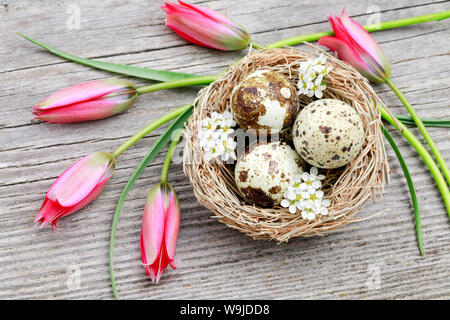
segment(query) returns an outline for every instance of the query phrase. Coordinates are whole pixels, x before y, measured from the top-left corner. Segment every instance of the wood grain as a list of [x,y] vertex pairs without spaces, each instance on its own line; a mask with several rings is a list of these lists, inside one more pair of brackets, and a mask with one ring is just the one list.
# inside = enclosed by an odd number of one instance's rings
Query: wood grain
[[[0,88],[0,299],[112,299],[108,270],[108,251],[110,230],[115,204],[124,185],[145,152],[163,130],[158,130],[138,143],[121,157],[114,175],[101,196],[84,210],[61,220],[58,231],[33,227],[32,222],[52,181],[65,169],[80,157],[99,150],[112,151],[126,138],[169,110],[192,101],[196,94],[195,87],[154,93],[141,97],[128,112],[106,120],[72,125],[45,124],[32,121],[30,107],[52,92],[78,82],[107,77],[111,75],[61,60],[24,41],[15,32],[21,32],[61,49],[90,58],[145,67],[210,75],[215,74],[247,52],[222,53],[189,44],[164,26],[164,13],[159,8],[161,2],[144,0],[122,1],[113,0],[99,1],[1,0],[0,5]],[[181,263],[179,270],[167,270],[158,285],[152,285],[141,266],[138,239],[144,201],[151,186],[158,181],[163,159],[162,154],[149,166],[128,197],[118,228],[115,256],[117,285],[121,297],[129,299],[194,299],[198,298],[277,299],[427,299],[450,298],[450,223],[437,189],[425,166],[412,148],[395,132],[390,130],[399,145],[413,176],[422,210],[425,256],[419,256],[415,236],[413,215],[406,183],[392,149],[387,150],[392,173],[390,184],[377,204],[367,203],[361,215],[362,221],[329,236],[294,240],[282,245],[254,240],[217,222],[196,200],[179,164],[172,167],[169,177],[179,195],[182,208],[182,220],[177,250]],[[422,117],[449,118],[450,70],[450,21],[442,21],[374,33],[392,62],[393,78]],[[325,15],[331,10],[337,12],[345,5],[336,1],[294,1],[219,0],[215,1],[190,1],[222,12],[244,25],[259,43],[269,43],[287,37],[330,29]],[[382,21],[449,10],[449,1],[377,1]],[[345,2],[348,13],[364,25],[370,16],[367,11],[375,2],[354,0]],[[431,128],[430,132],[446,160],[450,161],[449,130]],[[400,102],[386,86],[376,85],[376,90],[394,112],[406,114]],[[67,29],[68,7],[75,4],[81,11],[80,29]],[[70,285],[74,270],[80,274],[80,286]],[[379,286],[370,283],[379,274]],[[381,212],[385,212],[370,219],[363,219]],[[137,85],[145,82],[131,78]]]

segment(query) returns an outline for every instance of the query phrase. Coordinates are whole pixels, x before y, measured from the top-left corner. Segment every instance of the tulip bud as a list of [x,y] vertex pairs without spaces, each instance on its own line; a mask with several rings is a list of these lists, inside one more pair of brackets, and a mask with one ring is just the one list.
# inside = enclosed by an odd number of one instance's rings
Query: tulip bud
[[33,112],[39,120],[56,123],[65,123],[95,120],[105,118],[122,112],[130,108],[137,96],[136,87],[126,80],[114,79],[107,79],[105,80],[97,80],[86,82],[69,87],[59,91],[51,95],[36,106],[33,107]]
[[64,216],[69,215],[83,208],[95,199],[102,191],[106,183],[112,175],[115,168],[115,159],[111,154],[104,152],[98,152],[81,159],[60,175],[47,192],[45,199],[38,213],[33,222],[40,224],[42,228],[51,222],[53,229],[57,229],[56,226],[57,221]]
[[339,17],[331,15],[329,19],[336,37],[326,36],[319,39],[318,44],[326,46],[331,50],[338,53],[338,57],[355,67],[363,76],[373,82],[383,82],[390,77],[390,64],[383,50],[367,31],[359,24],[348,16],[344,9]]
[[196,44],[220,50],[227,51],[240,50],[248,46],[250,40],[250,36],[246,30],[223,15],[210,9],[203,7],[189,4],[179,1],[179,4],[169,2],[165,2],[165,5],[161,7],[167,14],[166,19],[166,25],[173,30],[179,35],[187,40]]
[[142,260],[146,272],[150,277],[153,283],[157,283],[168,264],[175,270],[179,261],[174,259],[176,244],[180,222],[180,210],[178,200],[172,186],[167,183],[159,183],[152,188],[148,196],[144,210],[142,226],[140,238],[140,244]]

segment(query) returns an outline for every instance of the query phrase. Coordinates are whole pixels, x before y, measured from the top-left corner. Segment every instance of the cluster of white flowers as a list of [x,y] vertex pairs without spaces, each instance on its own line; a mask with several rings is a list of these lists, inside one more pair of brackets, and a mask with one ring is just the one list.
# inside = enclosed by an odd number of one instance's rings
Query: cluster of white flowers
[[301,64],[299,68],[299,72],[298,93],[307,95],[309,98],[314,96],[320,99],[323,95],[323,92],[326,88],[325,82],[324,80],[326,76],[333,68],[325,65],[326,59],[324,55],[320,54],[319,58],[313,58],[309,59]]
[[227,111],[223,113],[212,112],[210,117],[208,117],[202,120],[202,127],[199,133],[200,145],[205,152],[204,157],[205,161],[210,161],[211,159],[221,157],[222,161],[226,161],[230,158],[236,160],[236,155],[235,150],[237,145],[233,138],[234,127],[236,123],[232,116],[231,112]]
[[305,172],[294,177],[293,182],[284,195],[284,198],[281,202],[281,206],[284,207],[289,208],[289,212],[293,214],[300,210],[303,219],[312,220],[318,215],[327,215],[329,210],[326,208],[330,205],[330,201],[326,199],[323,199],[324,193],[321,189],[322,185],[321,181],[325,178],[323,175],[319,175],[317,167],[312,167],[309,173]]

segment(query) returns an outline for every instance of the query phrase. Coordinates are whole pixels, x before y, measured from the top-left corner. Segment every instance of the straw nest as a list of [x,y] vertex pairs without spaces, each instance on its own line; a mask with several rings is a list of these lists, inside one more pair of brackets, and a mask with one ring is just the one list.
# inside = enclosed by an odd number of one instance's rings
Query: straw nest
[[[201,204],[212,211],[221,222],[256,239],[274,240],[278,242],[288,241],[291,237],[321,235],[325,234],[357,220],[358,213],[366,201],[370,199],[374,202],[378,192],[381,196],[382,189],[387,182],[389,169],[385,152],[381,128],[381,117],[374,107],[374,103],[383,103],[373,90],[368,81],[364,78],[351,66],[326,53],[327,63],[334,67],[327,77],[327,88],[324,92],[324,98],[332,98],[344,101],[353,107],[358,113],[363,121],[366,137],[361,151],[354,161],[344,167],[321,171],[326,176],[322,189],[331,203],[328,216],[319,216],[311,221],[303,220],[300,214],[292,214],[285,208],[278,206],[271,208],[263,208],[246,202],[237,189],[234,179],[234,165],[215,161],[207,162],[203,160],[203,150],[200,146],[197,135],[201,127],[201,120],[210,115],[212,111],[220,112],[231,111],[230,98],[234,86],[244,80],[247,75],[259,69],[269,69],[289,77],[292,82],[296,84],[298,80],[298,68],[300,63],[319,54],[321,50],[311,45],[312,52],[301,51],[290,48],[279,49],[257,50],[232,66],[213,83],[199,92],[194,111],[187,124],[185,132],[184,169],[193,187],[194,193]],[[314,100],[303,95],[299,97],[301,108]]]

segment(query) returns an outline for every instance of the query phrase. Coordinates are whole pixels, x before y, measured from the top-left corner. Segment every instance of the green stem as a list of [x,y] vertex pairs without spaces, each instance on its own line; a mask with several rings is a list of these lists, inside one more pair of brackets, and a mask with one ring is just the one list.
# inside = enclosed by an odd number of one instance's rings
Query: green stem
[[420,213],[417,196],[413,182],[405,161],[396,144],[394,140],[387,130],[383,125],[382,130],[386,138],[390,144],[395,153],[400,164],[407,182],[409,189],[414,211],[415,222],[416,226],[416,233],[419,250],[421,255],[423,255],[422,237],[422,233]]
[[251,44],[253,48],[258,49],[264,49],[267,48],[263,45],[257,43],[253,41],[251,41]]
[[161,183],[167,183],[169,170],[172,160],[173,154],[180,140],[183,130],[180,129],[173,138],[173,139],[168,149],[163,165],[161,172]]
[[450,192],[447,184],[438,167],[434,161],[432,157],[421,143],[409,129],[404,125],[400,122],[396,122],[390,115],[388,111],[382,106],[378,104],[378,109],[385,120],[395,127],[408,141],[416,150],[423,160],[427,166],[437,184],[447,210],[448,215],[450,218]]
[[435,157],[438,164],[443,172],[448,184],[450,184],[450,171],[444,159],[430,135],[422,122],[409,102],[406,98],[398,88],[392,81],[389,77],[385,82],[393,91],[404,105],[419,129],[430,148]]
[[197,85],[202,85],[209,84],[217,79],[217,76],[200,76],[191,78],[172,81],[164,82],[159,83],[141,87],[137,88],[138,94],[143,94],[163,90],[183,87]]
[[[432,21],[437,21],[449,18],[450,16],[450,11],[445,11],[437,13],[414,17],[403,19],[389,21],[376,24],[367,25],[363,26],[368,32],[370,32],[394,28],[400,27]],[[270,48],[279,48],[285,46],[290,46],[302,43],[303,42],[309,42],[316,41],[322,37],[327,36],[333,36],[335,32],[331,31],[327,31],[325,32],[319,32],[286,39],[276,42],[270,44],[265,47]]]
[[191,104],[189,104],[178,108],[168,113],[154,121],[134,135],[127,140],[115,150],[112,154],[115,159],[122,154],[126,150],[149,133],[167,122],[177,117],[189,108],[190,108]]

